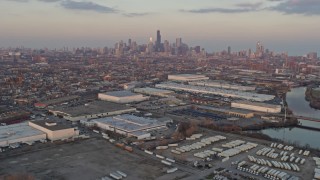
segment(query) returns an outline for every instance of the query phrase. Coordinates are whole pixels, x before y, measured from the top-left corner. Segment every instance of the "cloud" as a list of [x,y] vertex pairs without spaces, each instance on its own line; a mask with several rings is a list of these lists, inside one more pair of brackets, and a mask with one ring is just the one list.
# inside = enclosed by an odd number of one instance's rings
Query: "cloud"
[[320,0],[286,0],[282,2],[275,6],[268,8],[269,10],[281,12],[285,14],[300,14],[308,16],[315,15],[320,15]]
[[181,12],[198,13],[225,13],[229,14],[238,13],[244,13],[248,12],[257,11],[263,4],[262,2],[259,2],[255,3],[243,3],[235,4],[235,8],[204,8],[200,9],[184,10],[180,10]]
[[129,17],[137,17],[149,15],[151,13],[123,13],[124,16]]
[[77,10],[90,11],[94,11],[100,13],[116,13],[117,11],[116,9],[109,7],[97,4],[97,3],[86,1],[79,2],[70,0],[66,0],[62,2],[61,3],[62,7],[67,8],[65,9]]
[[62,0],[38,0],[38,1],[51,3],[52,2],[58,2]]
[[226,14],[241,13],[250,12],[254,11],[253,9],[249,8],[236,8],[232,9],[224,8],[205,8],[201,9],[185,10],[180,10],[181,12],[196,13],[200,13],[198,14],[204,13],[202,14],[207,13],[228,13]]
[[11,1],[23,3],[29,2],[29,0],[8,0],[6,1]]
[[259,2],[255,3],[242,3],[236,4],[237,7],[246,8],[252,9],[256,9],[262,6],[264,4],[262,2]]

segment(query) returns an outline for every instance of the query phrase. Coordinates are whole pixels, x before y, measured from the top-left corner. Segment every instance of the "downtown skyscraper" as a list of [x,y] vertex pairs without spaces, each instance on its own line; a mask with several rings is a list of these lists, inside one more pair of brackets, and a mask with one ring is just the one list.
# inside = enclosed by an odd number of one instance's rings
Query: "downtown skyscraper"
[[155,51],[158,52],[162,52],[163,50],[161,42],[161,37],[160,30],[157,30],[157,36],[155,46]]

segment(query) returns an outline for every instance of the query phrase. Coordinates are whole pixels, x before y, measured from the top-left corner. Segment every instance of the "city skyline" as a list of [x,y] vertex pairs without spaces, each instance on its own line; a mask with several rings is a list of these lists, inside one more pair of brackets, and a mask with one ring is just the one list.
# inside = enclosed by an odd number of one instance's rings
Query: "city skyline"
[[160,3],[142,0],[138,0],[134,4],[126,0],[116,1],[91,0],[85,1],[61,0],[17,0],[9,1],[0,2],[1,20],[3,26],[0,30],[0,47],[17,46],[40,48],[46,47],[51,48],[88,46],[93,47],[112,47],[117,41],[130,39],[135,40],[140,44],[146,44],[151,36],[156,41],[155,30],[161,30],[161,39],[163,43],[167,39],[171,44],[179,37],[183,38],[184,42],[192,46],[200,45],[210,52],[216,52],[232,47],[233,52],[250,48],[254,50],[254,44],[258,41],[263,42],[266,47],[270,47],[277,52],[287,52],[291,55],[303,55],[312,51],[319,52],[320,39],[317,35],[317,31],[320,27],[316,22],[320,19],[320,2],[313,0],[280,0],[276,1],[266,0],[240,0],[236,2],[230,0],[222,2],[205,0],[199,1],[188,0],[183,3],[179,0],[174,2],[165,0]]

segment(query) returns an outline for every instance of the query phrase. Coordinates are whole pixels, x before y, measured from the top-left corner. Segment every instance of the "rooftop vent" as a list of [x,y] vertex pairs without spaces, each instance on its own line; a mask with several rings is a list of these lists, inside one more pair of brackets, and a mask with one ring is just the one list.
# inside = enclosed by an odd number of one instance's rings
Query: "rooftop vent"
[[58,124],[54,122],[53,122],[46,122],[45,125],[48,126],[54,126]]

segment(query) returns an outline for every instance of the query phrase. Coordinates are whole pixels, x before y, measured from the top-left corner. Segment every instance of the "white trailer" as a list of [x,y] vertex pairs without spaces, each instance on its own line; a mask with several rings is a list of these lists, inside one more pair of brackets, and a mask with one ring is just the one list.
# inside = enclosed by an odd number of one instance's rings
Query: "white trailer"
[[168,168],[167,173],[172,173],[178,170],[178,168],[176,167],[170,169],[169,170]]
[[109,175],[113,178],[117,180],[121,180],[122,178],[122,176],[116,173],[110,173]]
[[161,160],[161,164],[162,163],[166,165],[171,166],[173,164],[165,160]]
[[123,177],[127,177],[127,174],[123,173],[125,172],[119,171],[115,171]]

